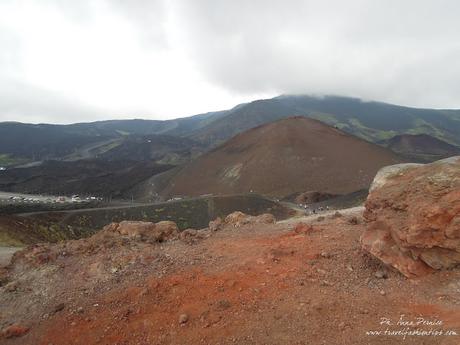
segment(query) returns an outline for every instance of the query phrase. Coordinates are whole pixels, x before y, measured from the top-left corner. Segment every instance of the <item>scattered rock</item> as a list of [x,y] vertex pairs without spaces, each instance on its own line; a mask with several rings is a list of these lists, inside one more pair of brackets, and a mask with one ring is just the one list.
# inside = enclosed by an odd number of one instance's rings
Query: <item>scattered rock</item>
[[119,223],[112,223],[103,228],[100,235],[102,236],[106,233],[114,233],[132,239],[140,241],[157,242],[162,242],[174,238],[178,233],[178,228],[175,222],[169,221],[162,221],[157,223],[138,221],[123,221]]
[[230,225],[234,227],[239,227],[245,224],[247,224],[248,218],[248,216],[242,212],[238,211],[237,211],[230,214],[225,217],[225,224]]
[[184,324],[188,322],[189,318],[190,317],[186,314],[181,314],[179,317],[179,324]]
[[179,234],[179,239],[187,243],[193,243],[197,236],[198,232],[197,230],[193,229],[186,229]]
[[276,221],[275,217],[271,214],[270,213],[266,213],[258,216],[254,216],[256,217],[252,218],[252,222],[258,224],[274,224]]
[[379,279],[386,279],[388,276],[386,272],[382,270],[379,270],[374,273],[374,276]]
[[25,335],[29,330],[29,328],[27,327],[22,326],[18,324],[13,324],[3,329],[1,333],[2,337],[7,338],[19,337]]
[[366,209],[364,215],[368,227],[361,237],[362,247],[385,263],[394,267],[407,277],[415,277],[424,275],[435,270],[448,269],[460,264],[460,156],[424,165],[414,164],[402,164],[381,169],[375,178],[365,205]]
[[61,303],[57,305],[53,308],[53,313],[56,313],[61,311],[65,308],[65,304],[63,303]]
[[231,303],[228,300],[224,299],[223,300],[219,300],[216,304],[216,308],[219,310],[225,310],[231,307]]
[[359,221],[357,217],[355,216],[353,216],[348,219],[348,223],[352,225],[358,225],[359,223]]
[[209,229],[212,231],[216,231],[220,230],[223,224],[221,217],[216,218],[216,219],[209,222]]
[[325,270],[318,268],[317,271],[319,274],[324,275],[327,273]]
[[249,224],[272,224],[276,222],[275,217],[271,214],[264,214],[257,216],[253,216],[245,214],[239,211],[237,211],[230,214],[225,218],[224,223],[228,225],[232,226],[236,228]]
[[325,217],[323,216],[319,216],[319,218],[318,216],[316,220],[319,222],[321,222],[325,220]]
[[294,228],[294,232],[299,234],[301,233],[305,233],[305,234],[313,231],[313,226],[310,225],[305,223],[297,223],[295,227]]
[[333,219],[341,218],[343,215],[338,211],[337,211],[330,217]]
[[154,233],[152,234],[151,235],[156,242],[162,242],[173,238],[177,235],[179,231],[178,227],[175,222],[171,221],[161,221],[157,223],[155,223]]
[[326,280],[322,280],[320,285],[323,286],[333,286],[333,283],[330,282]]

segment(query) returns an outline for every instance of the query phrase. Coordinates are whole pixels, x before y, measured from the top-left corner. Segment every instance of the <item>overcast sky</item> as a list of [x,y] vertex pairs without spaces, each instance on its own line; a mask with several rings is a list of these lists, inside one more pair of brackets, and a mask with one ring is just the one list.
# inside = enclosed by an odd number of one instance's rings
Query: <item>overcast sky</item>
[[454,0],[339,0],[333,1],[285,0],[0,0],[0,120],[64,123],[117,118],[141,118],[164,119],[229,108],[241,102],[290,93],[345,95],[422,107],[460,108],[460,1]]

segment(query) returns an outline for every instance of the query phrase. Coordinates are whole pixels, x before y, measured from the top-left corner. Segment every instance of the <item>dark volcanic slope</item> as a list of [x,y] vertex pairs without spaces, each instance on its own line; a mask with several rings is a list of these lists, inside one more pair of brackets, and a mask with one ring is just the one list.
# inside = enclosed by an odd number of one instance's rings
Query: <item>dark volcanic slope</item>
[[367,187],[380,167],[400,162],[400,158],[386,149],[349,135],[315,120],[299,117],[295,117],[275,122],[252,129],[236,136],[217,148],[189,164],[171,180],[170,187],[163,192],[164,195],[197,195],[209,193],[219,194],[253,192],[281,197],[300,191],[314,190],[335,193],[348,193]]
[[73,162],[47,161],[43,164],[35,167],[11,169],[0,173],[0,190],[5,191],[28,193],[39,193],[55,195],[60,194],[68,195],[75,194],[103,196],[122,197],[133,187],[154,175],[165,171],[174,167],[169,165],[161,165],[151,162],[116,161],[110,162],[98,160],[81,160]]
[[406,134],[396,136],[382,143],[386,147],[399,154],[412,159],[419,160],[423,162],[432,161],[460,154],[460,148],[449,144],[443,141],[425,134],[412,135]]

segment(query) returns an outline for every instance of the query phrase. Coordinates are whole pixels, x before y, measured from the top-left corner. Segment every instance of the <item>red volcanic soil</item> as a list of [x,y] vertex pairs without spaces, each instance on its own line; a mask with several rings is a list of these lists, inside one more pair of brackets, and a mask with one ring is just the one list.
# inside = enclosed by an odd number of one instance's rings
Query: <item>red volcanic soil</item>
[[[91,253],[70,250],[47,263],[41,263],[32,268],[18,263],[7,270],[8,284],[0,289],[1,328],[13,323],[30,329],[25,335],[0,340],[2,344],[61,345],[76,344],[295,344],[388,345],[397,344],[426,345],[430,344],[454,345],[460,343],[460,335],[444,335],[450,330],[460,334],[459,270],[440,272],[415,280],[408,280],[398,273],[385,268],[377,261],[361,251],[358,240],[363,230],[360,209],[338,216],[327,215],[321,222],[315,217],[295,219],[268,225],[255,224],[234,228],[228,226],[193,244],[188,244],[177,240],[158,244],[107,246],[94,249]],[[370,331],[426,330],[427,331],[434,329],[444,331],[442,336],[422,336],[370,335]],[[431,322],[441,321],[442,325],[396,326],[400,317],[407,322],[422,317]],[[359,219],[356,226],[349,221],[354,214]],[[81,242],[72,242],[76,249]]]
[[223,194],[254,192],[267,195],[282,197],[298,192],[304,192],[310,190],[333,193],[348,193],[368,187],[379,168],[400,162],[400,158],[388,150],[345,133],[315,120],[299,117],[293,117],[254,128],[236,136],[212,151],[205,154],[189,164],[171,180],[170,186],[162,193],[168,195],[199,195],[208,193]]

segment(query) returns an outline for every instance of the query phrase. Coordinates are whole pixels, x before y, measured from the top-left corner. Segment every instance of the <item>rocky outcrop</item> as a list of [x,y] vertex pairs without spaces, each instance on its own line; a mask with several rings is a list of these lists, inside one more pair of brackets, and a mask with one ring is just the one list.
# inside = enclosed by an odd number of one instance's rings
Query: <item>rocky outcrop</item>
[[103,235],[106,233],[114,233],[131,239],[135,239],[153,242],[161,242],[177,237],[179,230],[175,222],[169,221],[162,221],[157,223],[137,221],[123,221],[119,223],[112,223],[103,228],[102,232],[98,234]]
[[54,262],[58,257],[82,254],[92,254],[123,247],[131,245],[142,244],[147,245],[179,238],[179,230],[175,222],[169,221],[162,221],[157,223],[137,221],[122,221],[122,222],[109,224],[91,237],[75,240],[64,241],[56,244],[48,243],[43,243],[35,244],[15,253],[12,259],[12,264],[22,262],[35,266],[40,266],[44,264]]
[[237,211],[230,214],[225,218],[224,223],[225,225],[229,225],[236,228],[246,225],[251,224],[272,224],[276,222],[275,217],[271,214],[263,214],[258,216],[254,216],[248,215],[242,212]]
[[375,178],[365,205],[366,209],[364,215],[367,227],[361,238],[362,247],[382,261],[396,268],[407,277],[414,277],[423,275],[435,270],[448,269],[460,264],[460,157],[453,157],[425,165],[415,164],[404,164],[387,167],[380,170]]
[[29,328],[16,324],[14,324],[7,327],[0,332],[0,339],[3,338],[7,338],[20,337],[26,334],[29,330]]
[[209,222],[209,229],[212,231],[217,231],[222,227],[223,223],[222,219],[219,217],[216,218],[216,219]]

